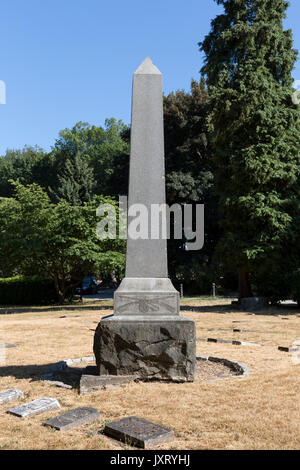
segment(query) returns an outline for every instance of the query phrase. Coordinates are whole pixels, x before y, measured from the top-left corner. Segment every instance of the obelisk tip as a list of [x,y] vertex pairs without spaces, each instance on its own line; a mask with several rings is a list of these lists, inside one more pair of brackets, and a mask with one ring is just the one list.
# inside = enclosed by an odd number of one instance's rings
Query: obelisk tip
[[153,64],[152,60],[148,57],[145,58],[145,59],[138,68],[135,73],[136,74],[157,74],[161,75],[161,73],[157,67]]

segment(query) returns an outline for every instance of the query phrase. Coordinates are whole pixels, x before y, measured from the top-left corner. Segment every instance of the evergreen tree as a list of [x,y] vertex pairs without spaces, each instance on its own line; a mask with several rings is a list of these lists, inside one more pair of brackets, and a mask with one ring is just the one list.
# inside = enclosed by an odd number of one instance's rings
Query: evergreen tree
[[170,206],[175,203],[184,204],[205,204],[205,241],[203,249],[199,251],[186,251],[183,241],[171,239],[168,243],[168,249],[169,271],[175,283],[183,280],[186,285],[185,293],[189,289],[204,293],[208,293],[210,289],[210,282],[209,275],[211,258],[215,247],[218,236],[216,198],[213,194],[213,171],[211,147],[207,134],[206,126],[208,97],[204,79],[199,82],[192,80],[190,93],[179,90],[164,97],[164,124],[166,167],[166,182],[167,202]]
[[[122,154],[129,154],[129,144],[122,138],[122,134],[127,127],[121,121],[117,121],[113,118],[110,119],[106,119],[104,128],[100,126],[93,126],[87,123],[78,122],[72,129],[65,129],[61,131],[53,149],[52,155],[54,162],[53,166],[57,175],[65,171],[66,160],[73,160],[77,152],[85,156],[89,167],[93,169],[96,184],[95,191],[97,195],[108,195],[111,191],[111,180],[114,172],[115,156]],[[59,186],[59,182],[55,178],[51,185],[54,190]]]
[[75,206],[79,206],[92,200],[94,193],[93,193],[96,183],[93,174],[93,169],[88,166],[87,159],[78,152],[77,152],[72,160],[68,158],[65,163],[65,168],[63,174],[58,176],[59,185],[56,191],[50,190],[57,201],[64,200]]
[[[240,287],[240,297],[252,296],[249,273],[260,279],[260,273],[269,276],[276,276],[279,271],[292,269],[295,251],[294,238],[297,231],[297,207],[300,163],[299,140],[299,110],[292,100],[293,88],[292,72],[298,53],[293,49],[292,32],[284,30],[282,24],[288,4],[285,0],[216,0],[226,10],[212,21],[211,31],[199,45],[206,57],[202,73],[207,79],[210,101],[210,110],[208,122],[215,148],[216,182],[223,218],[224,234],[219,244],[220,259],[239,271]],[[263,286],[260,282],[257,287],[258,293],[262,290]]]
[[[212,255],[219,235],[217,207],[217,198],[213,193],[213,168],[211,154],[211,146],[208,139],[206,125],[208,96],[204,79],[199,82],[192,80],[190,93],[179,90],[164,97],[164,123],[166,178],[166,190],[167,202],[171,207],[174,203],[183,204],[205,203],[205,243],[203,249],[199,251],[186,251],[184,241],[172,239],[168,241],[168,257],[169,271],[173,281],[179,289],[179,283],[185,283],[185,292],[195,293],[193,292],[209,293],[212,280],[210,276]],[[128,154],[121,153],[113,158],[114,167],[111,179],[110,195],[127,194],[129,162]],[[129,144],[130,140],[130,128],[128,127],[121,133],[121,137]]]

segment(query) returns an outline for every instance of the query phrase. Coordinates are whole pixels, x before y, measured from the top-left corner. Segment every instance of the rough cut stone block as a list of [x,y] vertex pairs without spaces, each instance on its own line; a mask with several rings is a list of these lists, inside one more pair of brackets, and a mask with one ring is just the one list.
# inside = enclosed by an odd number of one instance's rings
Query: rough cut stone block
[[51,398],[41,398],[20,406],[11,409],[6,412],[23,418],[34,415],[40,414],[47,411],[55,410],[60,408],[59,402],[55,399]]
[[9,389],[2,392],[0,392],[0,404],[16,400],[19,398],[23,398],[24,396],[22,391],[15,389]]
[[118,440],[125,442],[126,444],[147,449],[147,448],[171,441],[174,439],[174,432],[171,430],[164,427],[134,416],[132,416],[106,425],[104,431],[105,434]]
[[94,408],[88,407],[82,407],[75,409],[64,414],[56,417],[45,422],[44,425],[54,428],[58,430],[68,430],[75,427],[92,422],[98,419],[100,415],[98,410]]
[[86,393],[109,389],[119,387],[120,385],[134,381],[137,378],[133,376],[104,376],[86,375],[82,375],[80,382],[80,395]]
[[97,328],[94,339],[94,351],[99,375],[133,375],[144,380],[159,380],[181,382],[193,381],[196,361],[196,344],[195,325],[193,321],[178,316],[153,318],[147,316],[119,317],[112,316],[103,318]]

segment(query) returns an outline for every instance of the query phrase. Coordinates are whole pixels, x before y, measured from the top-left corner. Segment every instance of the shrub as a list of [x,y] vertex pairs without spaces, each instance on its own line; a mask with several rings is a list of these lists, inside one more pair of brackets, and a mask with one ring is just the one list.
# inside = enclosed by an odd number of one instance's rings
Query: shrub
[[55,290],[53,279],[45,279],[37,277],[16,276],[11,278],[0,278],[0,305],[42,305],[56,303],[57,301],[57,294]]

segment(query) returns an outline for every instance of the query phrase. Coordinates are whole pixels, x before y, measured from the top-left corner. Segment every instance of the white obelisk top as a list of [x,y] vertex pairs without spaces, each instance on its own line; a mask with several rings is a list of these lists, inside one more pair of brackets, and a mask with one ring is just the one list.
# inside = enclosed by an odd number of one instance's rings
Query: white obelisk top
[[135,75],[139,74],[152,75],[161,75],[161,73],[157,67],[153,64],[152,60],[148,57],[145,58],[145,59],[138,68],[135,72]]

